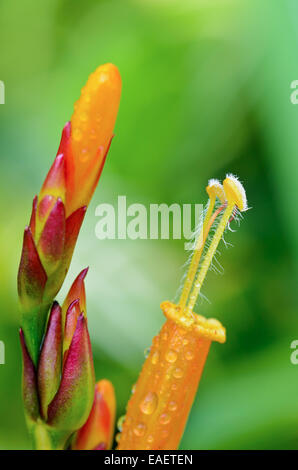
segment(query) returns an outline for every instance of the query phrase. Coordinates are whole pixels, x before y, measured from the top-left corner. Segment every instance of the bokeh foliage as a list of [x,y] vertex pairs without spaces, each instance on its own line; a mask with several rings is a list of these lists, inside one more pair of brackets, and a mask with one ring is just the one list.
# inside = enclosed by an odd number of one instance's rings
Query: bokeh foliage
[[209,274],[204,291],[210,302],[202,301],[196,310],[205,315],[218,317],[227,328],[228,344],[212,346],[198,395],[181,445],[182,449],[243,448],[296,448],[298,436],[297,366],[290,363],[290,342],[298,337],[297,294],[298,252],[298,194],[296,190],[298,167],[298,107],[290,102],[290,83],[298,78],[298,6],[291,0],[107,0],[44,0],[0,1],[0,78],[6,85],[6,104],[0,106],[1,222],[0,231],[1,295],[0,338],[6,346],[6,365],[0,365],[0,448],[26,448],[30,446],[24,422],[20,392],[21,358],[17,332],[18,320],[16,277],[24,225],[28,222],[32,197],[38,191],[57,149],[63,124],[71,117],[73,103],[90,72],[100,63],[113,62],[119,67],[123,80],[123,94],[115,137],[101,181],[88,212],[69,274],[60,301],[77,272],[87,265],[91,267],[86,281],[88,314],[94,352],[97,377],[111,379],[115,385],[118,403],[118,417],[124,413],[126,402],[143,360],[143,352],[164,321],[158,306],[162,300],[175,298],[186,256],[182,240],[121,240],[99,241],[95,236],[95,207],[102,202],[116,203],[118,195],[126,195],[129,202],[152,203],[201,203],[206,201],[204,188],[209,177],[223,178],[226,172],[237,173],[246,186],[250,207],[237,233],[226,235],[234,247],[226,250],[222,245],[220,261],[226,270],[224,275]]

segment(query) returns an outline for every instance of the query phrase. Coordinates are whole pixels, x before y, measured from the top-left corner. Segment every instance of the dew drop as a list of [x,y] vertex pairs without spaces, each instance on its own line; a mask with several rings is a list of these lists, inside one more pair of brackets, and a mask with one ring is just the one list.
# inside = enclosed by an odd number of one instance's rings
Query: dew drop
[[149,443],[152,443],[154,441],[154,437],[151,435],[149,435],[147,439],[148,444]]
[[122,428],[125,420],[125,415],[124,415],[120,417],[117,422],[117,427],[120,432],[122,432]]
[[144,351],[144,355],[146,359],[149,355],[151,350],[151,347],[146,348]]
[[160,417],[159,421],[160,421],[161,424],[165,425],[169,423],[171,419],[170,415],[166,413],[163,413]]
[[146,427],[144,423],[140,423],[136,425],[133,430],[134,434],[138,437],[142,437],[145,433],[146,429]]
[[143,399],[139,406],[142,413],[147,414],[145,415],[150,415],[156,410],[158,403],[158,398],[155,392],[148,392],[144,398]]
[[176,378],[181,378],[183,375],[183,370],[180,368],[176,368],[173,372],[173,376]]
[[95,140],[97,136],[96,130],[94,129],[92,129],[90,133],[90,138],[93,140]]
[[154,365],[158,363],[159,359],[159,353],[156,351],[155,351],[152,356],[151,361],[153,365],[154,363]]
[[153,339],[153,344],[157,346],[159,344],[160,340],[160,339],[159,335],[156,335]]
[[193,359],[194,357],[194,355],[192,351],[187,351],[185,354],[185,356],[186,360],[190,360],[189,361]]
[[172,363],[174,363],[177,359],[177,353],[175,351],[171,350],[166,353],[166,358],[167,362]]
[[171,387],[171,388],[174,392],[175,389],[176,391],[178,387],[176,383],[173,383]]
[[183,339],[183,345],[187,345],[189,343],[188,339],[184,338],[186,339]]
[[84,112],[83,111],[80,115],[80,119],[82,122],[86,122],[88,119],[88,115]]
[[80,160],[83,162],[87,161],[89,157],[89,153],[87,149],[82,149],[80,156]]
[[134,394],[135,393],[136,385],[135,383],[132,387],[131,392],[131,394]]
[[170,401],[168,405],[168,409],[171,411],[176,411],[177,409],[177,403],[173,401]]
[[75,128],[72,134],[73,139],[77,142],[81,141],[82,137],[82,134],[80,129],[76,128],[76,130]]

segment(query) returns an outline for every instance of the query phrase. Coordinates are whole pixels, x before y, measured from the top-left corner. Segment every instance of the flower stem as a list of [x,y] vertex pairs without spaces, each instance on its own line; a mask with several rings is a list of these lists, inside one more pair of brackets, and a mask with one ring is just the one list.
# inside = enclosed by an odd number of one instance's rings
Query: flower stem
[[34,449],[37,450],[64,450],[69,437],[69,432],[65,431],[57,431],[44,424],[42,421],[40,421],[31,425],[31,433],[33,441]]

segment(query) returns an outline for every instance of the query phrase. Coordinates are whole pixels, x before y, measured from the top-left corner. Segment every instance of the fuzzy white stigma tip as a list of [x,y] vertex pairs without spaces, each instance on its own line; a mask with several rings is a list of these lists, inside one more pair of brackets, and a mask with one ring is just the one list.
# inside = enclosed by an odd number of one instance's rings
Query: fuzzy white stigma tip
[[208,185],[206,189],[206,190],[209,196],[210,197],[215,196],[219,198],[222,203],[224,203],[226,200],[225,194],[223,186],[218,179],[211,179],[208,181]]
[[231,174],[227,174],[225,179],[223,185],[226,195],[228,201],[233,201],[237,206],[241,212],[246,211],[248,208],[247,203],[247,199],[245,190],[242,184],[236,176]]

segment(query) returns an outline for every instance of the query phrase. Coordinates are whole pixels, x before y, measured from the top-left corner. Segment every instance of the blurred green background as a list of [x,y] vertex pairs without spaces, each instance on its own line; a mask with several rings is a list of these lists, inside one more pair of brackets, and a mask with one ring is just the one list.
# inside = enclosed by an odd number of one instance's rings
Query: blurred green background
[[24,226],[29,220],[32,198],[38,191],[57,150],[63,125],[71,116],[74,103],[89,74],[101,63],[112,62],[119,67],[123,82],[123,91],[115,138],[98,188],[88,211],[68,277],[58,299],[63,297],[74,277],[84,266],[91,266],[86,281],[88,315],[94,353],[97,378],[105,377],[113,381],[116,389],[119,416],[124,413],[125,405],[144,359],[144,350],[164,322],[159,306],[162,300],[175,299],[186,257],[183,240],[98,240],[95,235],[95,207],[102,202],[115,203],[118,195],[126,195],[129,203],[206,203],[205,186],[210,177],[223,179],[226,172],[236,173],[245,184],[250,208],[236,234],[228,233],[226,239],[235,246],[226,250],[222,244],[220,261],[225,269],[224,275],[209,274],[203,292],[211,302],[201,301],[195,310],[204,315],[216,317],[227,327],[227,343],[212,345],[199,390],[181,445],[181,449],[264,449],[298,448],[298,367],[290,363],[290,342],[298,338],[297,291],[298,259],[298,193],[296,189],[298,170],[298,107],[290,102],[290,83],[298,78],[298,4],[290,0],[108,0],[44,0],[0,1],[0,78],[6,85],[6,104],[0,106],[1,218],[0,235],[1,295],[0,338],[6,347],[6,364],[0,366],[0,449],[30,449],[23,416],[20,387],[21,359],[18,341],[18,315],[16,279]]

